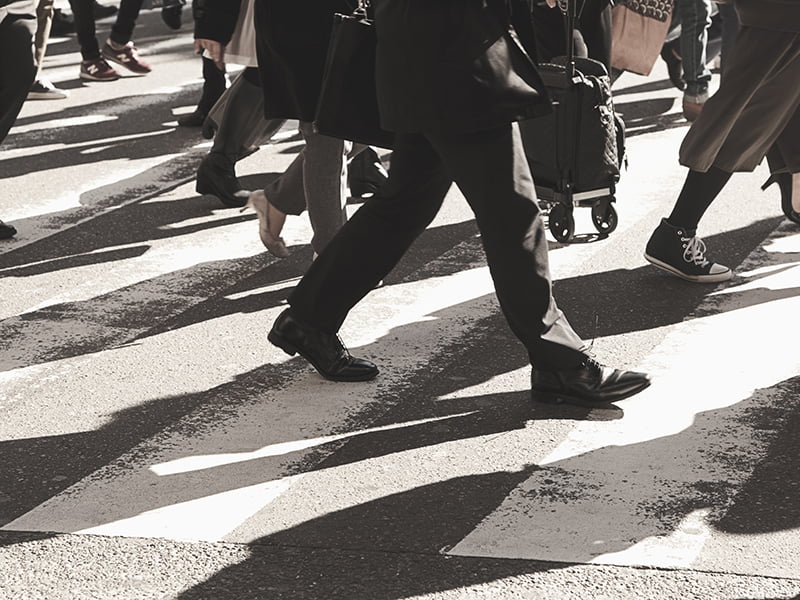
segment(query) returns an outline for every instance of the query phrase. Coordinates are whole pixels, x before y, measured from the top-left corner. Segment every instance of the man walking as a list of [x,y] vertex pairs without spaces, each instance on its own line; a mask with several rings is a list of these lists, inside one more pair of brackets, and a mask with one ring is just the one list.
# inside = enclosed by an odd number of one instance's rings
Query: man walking
[[[365,202],[317,258],[288,299],[290,307],[275,321],[268,340],[290,354],[300,353],[326,378],[338,381],[363,381],[375,378],[379,369],[370,361],[352,357],[336,334],[351,308],[385,277],[435,217],[453,181],[459,186],[475,215],[500,306],[511,328],[527,350],[532,364],[532,399],[545,402],[601,405],[631,396],[649,385],[648,375],[605,367],[589,356],[585,346],[553,299],[544,226],[518,129],[513,122],[550,110],[549,101],[532,62],[511,64],[508,59],[516,49],[505,30],[510,17],[504,2],[448,0],[433,3],[414,0],[377,0],[376,11],[378,97],[383,127],[397,133],[388,181],[379,195]],[[486,51],[476,59],[476,48]]]

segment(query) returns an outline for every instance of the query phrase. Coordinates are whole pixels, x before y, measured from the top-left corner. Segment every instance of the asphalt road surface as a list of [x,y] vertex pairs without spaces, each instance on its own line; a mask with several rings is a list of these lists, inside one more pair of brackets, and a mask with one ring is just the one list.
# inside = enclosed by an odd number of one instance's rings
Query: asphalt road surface
[[[134,39],[155,71],[109,83],[80,83],[75,39],[53,38],[44,73],[71,93],[67,100],[28,101],[0,152],[0,217],[18,228],[17,238],[0,244],[0,599],[160,599],[611,599],[786,600],[800,595],[800,457],[800,363],[795,342],[800,304],[800,231],[781,216],[777,189],[759,190],[767,171],[735,175],[700,227],[712,259],[735,268],[735,278],[721,285],[696,285],[666,276],[647,264],[641,255],[650,232],[670,209],[685,175],[676,154],[687,125],[661,63],[649,77],[626,74],[614,85],[616,106],[627,122],[629,163],[617,189],[618,230],[598,237],[586,209],[576,209],[576,238],[568,245],[550,240],[557,301],[603,363],[650,372],[655,383],[643,393],[606,410],[530,404],[527,358],[499,312],[471,213],[455,187],[440,214],[390,276],[351,313],[340,334],[354,353],[378,362],[382,374],[372,383],[340,384],[325,381],[301,359],[289,357],[267,342],[266,333],[311,259],[308,216],[289,217],[284,234],[292,256],[282,261],[266,253],[258,238],[256,218],[194,192],[193,172],[210,145],[195,129],[177,128],[176,117],[193,110],[200,91],[200,60],[192,54],[190,23],[174,33],[162,24],[157,10],[144,10]],[[291,121],[275,140],[238,164],[244,186],[255,189],[281,173],[302,145]],[[99,24],[101,42],[111,23],[107,18]]]

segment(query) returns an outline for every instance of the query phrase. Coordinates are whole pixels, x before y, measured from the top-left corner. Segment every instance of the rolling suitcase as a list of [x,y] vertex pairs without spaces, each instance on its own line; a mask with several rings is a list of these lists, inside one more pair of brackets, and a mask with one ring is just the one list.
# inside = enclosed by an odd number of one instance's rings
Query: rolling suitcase
[[526,155],[536,186],[538,201],[547,214],[549,230],[559,242],[571,242],[575,232],[574,208],[590,207],[593,225],[602,236],[610,234],[617,226],[618,218],[614,205],[615,191],[624,157],[624,123],[614,110],[610,79],[605,66],[597,60],[574,57],[572,34],[575,26],[576,0],[566,0],[562,3],[566,14],[568,40],[566,57],[559,57],[537,66],[553,101],[553,111],[548,115],[519,123]]

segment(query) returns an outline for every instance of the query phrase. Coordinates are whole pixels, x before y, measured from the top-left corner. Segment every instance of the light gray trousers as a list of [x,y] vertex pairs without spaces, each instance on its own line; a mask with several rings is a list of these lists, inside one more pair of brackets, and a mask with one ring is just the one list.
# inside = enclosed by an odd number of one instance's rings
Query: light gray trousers
[[266,187],[264,191],[270,203],[285,214],[300,215],[307,209],[313,232],[311,245],[318,255],[346,221],[346,203],[348,194],[347,179],[347,162],[367,147],[364,145],[329,137],[315,132],[311,122],[300,121],[299,129],[305,141],[305,145],[284,173]]

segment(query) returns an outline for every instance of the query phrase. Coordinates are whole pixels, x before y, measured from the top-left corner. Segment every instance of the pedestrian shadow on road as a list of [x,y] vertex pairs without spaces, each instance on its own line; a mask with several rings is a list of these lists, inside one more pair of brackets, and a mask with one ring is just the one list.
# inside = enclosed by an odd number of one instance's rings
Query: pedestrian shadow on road
[[[791,454],[796,433],[799,377],[757,392],[741,403],[701,413],[690,427],[671,436],[628,446],[609,446],[544,466],[531,465],[520,470],[459,475],[304,520],[250,543],[250,559],[226,568],[177,596],[182,600],[262,600],[267,592],[269,597],[314,600],[323,597],[333,600],[392,600],[457,590],[471,593],[493,584],[513,586],[515,590],[539,589],[539,574],[557,578],[564,590],[584,593],[588,578],[609,576],[597,571],[583,571],[579,578],[569,574],[569,569],[597,552],[595,545],[569,547],[575,560],[563,560],[537,548],[536,535],[525,538],[520,551],[540,558],[504,557],[501,551],[478,557],[458,547],[484,518],[502,504],[514,490],[536,479],[553,488],[531,495],[526,516],[547,508],[548,502],[560,507],[559,523],[581,532],[583,538],[604,540],[604,550],[622,550],[640,540],[670,534],[684,515],[711,507],[709,524],[730,531],[728,515],[739,512],[743,517],[754,499],[747,496],[769,479],[770,487],[758,490],[756,500],[765,502],[769,511],[750,521],[745,534],[793,529],[800,525],[792,504],[774,501],[798,485],[792,463],[782,470],[780,481],[771,477],[782,455]],[[631,457],[647,457],[646,468],[656,474],[648,487],[635,489],[635,496],[616,506],[617,518],[587,518],[578,511],[569,519],[570,507],[587,498],[606,504],[610,501],[604,490],[616,490],[630,472]],[[664,473],[683,471],[687,448],[702,458],[694,467],[711,463],[724,465],[733,477],[704,482],[702,486],[664,480]],[[762,432],[760,442],[769,448],[766,461],[757,464],[735,451],[739,442],[713,436],[738,421]],[[653,598],[671,594],[690,594],[697,584],[689,570],[663,571],[647,584]],[[0,538],[6,546],[41,539],[50,534],[2,532]],[[730,576],[715,580],[704,577],[704,593],[729,591]],[[315,468],[324,470],[344,463],[335,453]],[[697,444],[691,429],[707,435],[708,447]],[[375,442],[356,437],[349,443],[368,449]],[[735,481],[747,477],[752,470],[753,474],[738,494]],[[500,540],[514,531],[513,527],[496,530]],[[638,568],[634,573],[646,577],[647,571]],[[759,476],[763,463],[769,472]],[[620,540],[609,549],[609,540]]]
[[[296,249],[289,259],[278,261],[265,252],[250,257],[206,262],[127,285],[87,300],[57,303],[0,321],[0,347],[7,350],[0,361],[2,371],[105,350],[214,319],[241,313],[258,313],[284,303],[294,281],[298,280],[311,261],[311,251],[305,246]],[[191,218],[198,214],[193,200],[138,203],[103,215],[0,257],[0,278],[31,277],[58,270],[105,264],[112,268],[116,261],[145,256],[155,241],[255,219],[252,215],[223,214],[216,220],[201,223]],[[414,281],[416,270],[453,246],[475,237],[475,227],[471,221],[430,229],[422,234],[418,244],[387,279],[387,286],[398,280]],[[48,342],[37,346],[36,351],[15,351],[17,336],[37,337],[46,330]],[[440,263],[438,275],[454,274],[464,267],[464,262],[453,260]],[[104,251],[109,245],[125,247]],[[287,286],[275,285],[287,281]]]
[[[434,389],[440,396],[487,381],[500,372],[527,367],[524,352],[494,353],[495,361],[484,359],[487,345],[509,346],[511,333],[498,325],[501,317],[495,315],[474,324],[471,344],[443,357],[434,357],[416,373],[408,373],[408,383],[401,395],[396,386],[389,386],[344,428],[312,448],[290,451],[275,458],[282,464],[294,464],[288,471],[310,472],[419,448],[475,437],[497,435],[522,428],[532,420],[580,421],[589,417],[589,409],[543,405],[531,409],[529,392],[500,392],[436,402],[429,397]],[[234,380],[201,392],[149,400],[109,416],[108,423],[95,431],[0,441],[0,455],[6,458],[0,465],[0,525],[8,523],[106,465],[177,421],[184,431],[199,436],[222,427],[227,420],[249,406],[262,403],[291,382],[308,378],[318,379],[302,361],[295,360],[286,365],[269,364],[238,376]],[[197,474],[191,472],[163,478],[153,475],[152,484],[168,482],[169,492],[162,490],[151,504],[133,494],[111,511],[131,517],[148,510],[198,498],[198,494],[220,493],[249,483],[263,483],[264,467],[271,459],[264,459],[213,468],[221,476],[199,490],[191,483]],[[424,322],[402,328],[409,342],[422,335],[429,326]],[[470,306],[455,306],[435,315],[442,319],[454,319]],[[591,418],[615,419],[622,413],[610,407],[605,415]],[[267,437],[265,445],[285,441]],[[128,381],[136,389],[146,381]],[[363,422],[368,421],[370,431],[364,431]],[[343,386],[325,383],[333,390]],[[82,404],[82,396],[71,400]]]
[[[194,196],[159,200],[137,197],[136,201],[117,207],[118,196],[110,206],[92,204],[93,209],[113,208],[73,226],[60,228],[57,232],[0,255],[0,277],[21,277],[39,275],[83,265],[110,263],[143,254],[158,241],[185,236],[233,224],[257,219],[253,213],[245,214],[230,210],[221,211],[211,203],[200,201]],[[81,221],[85,215],[77,208],[62,215],[47,215],[51,222],[64,219]],[[26,223],[36,219],[15,221],[22,230]]]
[[[104,248],[139,242],[148,242],[221,226],[234,222],[255,219],[254,214],[242,215],[228,209],[220,220],[209,219],[206,223],[200,223],[200,218],[216,216],[215,211],[220,212],[221,205],[208,197],[198,198],[195,194],[181,198],[175,198],[175,189],[194,180],[197,166],[202,156],[200,151],[190,151],[177,157],[120,180],[106,183],[80,193],[78,205],[56,212],[45,212],[26,218],[13,220],[20,233],[13,239],[5,241],[0,256],[0,268],[39,262],[42,274],[47,272],[48,261],[60,260],[66,256],[97,252]],[[190,220],[194,221],[191,226],[174,226]]]
[[[795,448],[800,378],[796,377],[755,392],[750,398],[697,414],[691,425],[671,435],[629,445],[610,445],[543,466],[532,465],[521,470],[457,476],[307,519],[251,542],[252,554],[247,561],[231,566],[179,596],[180,600],[261,598],[266,588],[272,597],[299,599],[318,598],[321,585],[326,599],[391,600],[462,590],[466,595],[503,580],[519,592],[535,586],[537,574],[554,573],[591,560],[613,565],[617,559],[601,557],[632,549],[637,544],[666,539],[679,532],[683,520],[699,512],[705,514],[708,528],[731,532],[730,523],[744,517],[754,501],[764,501],[764,511],[749,520],[745,534],[790,530],[800,526],[800,515],[790,501],[797,486],[796,456],[779,471],[779,462]],[[688,569],[703,563],[702,543],[675,568],[647,581],[649,598],[691,594],[696,582]],[[726,432],[732,426],[757,432],[757,443],[769,447],[765,464],[758,455],[749,455]],[[469,540],[475,529],[496,508],[490,543],[482,550]],[[584,571],[580,578],[555,579],[579,598],[593,573]],[[731,582],[726,578],[704,579],[704,593],[721,598]],[[727,571],[750,574],[751,563],[738,557],[747,538],[740,538],[731,557],[738,562]],[[633,565],[660,567],[668,552],[654,561],[631,558]],[[574,533],[573,537],[550,538],[547,533],[560,529]],[[516,498],[513,506],[503,507],[512,492]],[[346,486],[329,491],[340,498]],[[708,472],[706,479],[691,472]],[[767,480],[770,485],[755,492]]]
[[[627,138],[680,127],[689,127],[690,123],[686,121],[681,111],[670,112],[680,100],[680,96],[676,96],[672,84],[668,80],[650,81],[644,84],[613,89],[614,105],[615,111],[621,115],[625,123]],[[669,94],[659,97],[654,97],[632,101],[619,101],[627,95],[657,92],[663,90],[672,90]]]
[[[120,103],[118,98],[86,105],[67,108],[57,113],[21,118],[16,123],[3,145],[6,150],[21,147],[28,149],[45,146],[46,150],[39,152],[33,161],[30,155],[4,157],[2,161],[4,178],[19,177],[36,172],[44,164],[48,171],[62,169],[96,166],[99,157],[104,161],[131,161],[139,159],[163,157],[165,153],[175,151],[177,146],[185,150],[198,143],[196,131],[169,124],[175,120],[171,107],[187,102],[196,92],[185,89],[178,93],[155,95],[148,100],[150,113],[146,120],[142,120],[141,114]],[[26,131],[24,127],[52,123],[42,133]]]
[[[59,303],[0,321],[0,347],[6,348],[2,369],[20,368],[124,346],[152,336],[235,314],[257,313],[284,304],[293,287],[292,282],[302,275],[310,261],[307,250],[281,262],[262,254],[241,259],[206,262],[126,286],[88,300]],[[579,334],[586,339],[650,330],[683,321],[714,288],[690,283],[665,275],[649,265],[633,269],[615,269],[555,281],[555,296]],[[206,222],[176,228],[159,226],[166,220],[159,203],[148,203],[129,212],[114,211],[91,221],[90,231],[73,228],[37,243],[23,253],[0,257],[1,277],[24,277],[81,264],[95,264],[128,256],[142,256],[146,249],[141,244],[114,251],[96,252],[114,238],[122,246],[159,235],[166,237],[204,230],[212,225]],[[429,277],[450,275],[483,263],[482,251],[472,221],[430,229],[386,281],[388,285],[413,282]],[[727,264],[738,265],[762,238],[755,234],[774,225],[772,221],[706,238],[720,250],[719,257]],[[735,293],[740,306],[765,303],[800,293],[800,287],[777,290],[743,290]],[[15,353],[15,339],[27,336],[37,339],[45,332],[49,342]],[[460,244],[459,258],[437,261],[436,271],[421,270],[455,245]],[[147,234],[131,234],[130,219],[141,224],[151,223]],[[214,222],[218,225],[253,217],[230,216]],[[193,211],[187,199],[183,210],[187,215]],[[586,289],[592,290],[591,303],[586,303]],[[72,258],[54,258],[68,253]]]
[[[482,559],[445,553],[461,541],[515,489],[537,476],[556,482],[549,498],[568,514],[562,521],[577,524],[587,538],[605,540],[604,552],[625,551],[633,542],[671,533],[684,516],[713,507],[711,523],[724,523],[725,515],[736,510],[738,481],[757,467],[752,457],[737,452],[738,440],[715,435],[736,429],[737,422],[761,432],[761,443],[772,448],[794,448],[795,424],[775,417],[796,409],[798,377],[755,393],[745,401],[699,414],[689,429],[640,444],[606,447],[542,466],[534,463],[520,470],[463,475],[386,496],[298,523],[253,543],[253,557],[184,593],[183,598],[260,598],[265,587],[290,598],[315,598],[323,581],[326,598],[400,598],[492,582],[504,578],[566,568],[574,559],[553,562],[549,557],[519,560]],[[442,446],[469,438],[489,438],[515,431],[536,420],[590,419],[588,411],[566,407],[529,407],[526,391],[437,400],[511,370],[526,368],[527,358],[518,350],[496,352],[488,359],[484,348],[513,348],[513,340],[497,313],[476,324],[452,356],[437,358],[406,378],[410,385],[399,396],[395,388],[375,400],[370,413],[352,422],[353,430],[309,455],[294,457],[301,473],[323,472],[354,463],[373,464],[376,458],[398,456],[417,448]],[[224,424],[225,417],[268,394],[286,382],[313,375],[300,360],[280,366],[267,365],[204,393],[165,398],[114,416],[106,428],[67,439],[44,438],[11,442],[5,447],[20,455],[59,455],[66,470],[83,461],[83,473],[107,463],[126,447],[146,438],[189,410],[202,409],[210,418],[203,429],[189,425],[185,434],[199,437]],[[173,494],[157,494],[159,505],[142,506],[136,490],[126,490],[125,501],[133,504],[118,506],[112,496],[105,499],[121,519],[195,498],[198,492],[209,494],[264,481],[263,461],[236,466],[215,467],[219,475],[202,489],[192,483],[193,474],[180,473],[172,483]],[[631,460],[644,461],[642,466],[656,474],[648,486],[635,488],[625,502],[615,506],[616,517],[588,523],[569,516],[570,504],[584,499],[608,504],[602,490],[624,490]],[[698,484],[669,480],[668,474],[687,472],[681,465],[693,455],[699,464],[711,463],[734,475]],[[426,321],[392,332],[380,345],[385,348],[402,347],[425,335]],[[750,526],[750,532],[797,527],[796,514],[777,507],[783,514]],[[454,306],[432,316],[437,321],[459,319],[473,312],[469,306]],[[30,481],[20,489],[36,492],[45,464],[30,470]],[[6,461],[9,482],[25,473],[17,460]],[[588,560],[595,546],[568,548],[574,558]],[[401,425],[392,430],[363,432],[364,421],[371,426]],[[685,436],[692,428],[706,436],[709,445],[697,445],[696,436]],[[641,519],[630,519],[630,500],[634,500]],[[790,490],[796,486],[784,476],[780,483]],[[54,492],[40,487],[36,499]],[[583,485],[584,478],[598,478],[595,485]],[[531,537],[523,547],[536,549]],[[413,424],[426,417],[434,419],[427,423]],[[492,457],[475,456],[479,463]],[[621,415],[612,411],[611,423]],[[83,443],[88,451],[75,451]],[[168,407],[172,414],[159,414]]]
[[615,110],[621,114],[626,126],[626,137],[629,138],[637,136],[675,128],[686,127],[690,125],[680,111],[670,112],[675,106],[675,98],[658,98],[655,99],[625,103],[615,103]]

